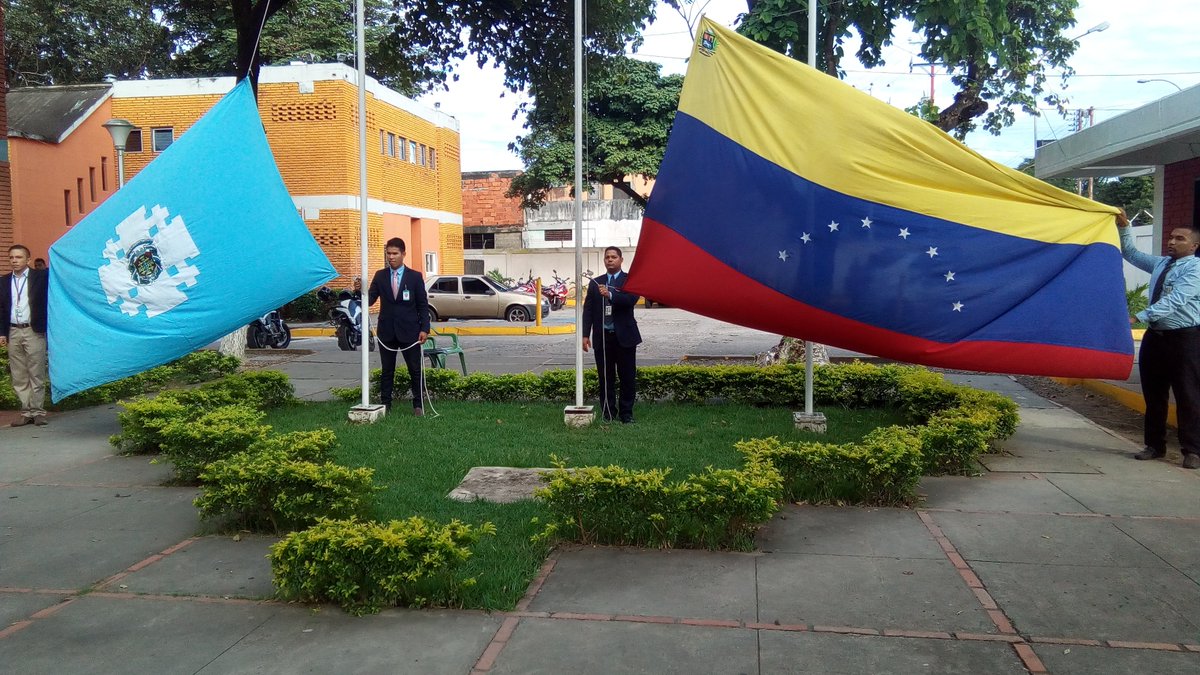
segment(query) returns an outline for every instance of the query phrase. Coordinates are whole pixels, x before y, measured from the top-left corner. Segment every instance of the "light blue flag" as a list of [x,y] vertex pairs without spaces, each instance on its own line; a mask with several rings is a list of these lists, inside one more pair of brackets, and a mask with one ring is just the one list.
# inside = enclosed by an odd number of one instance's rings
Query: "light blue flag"
[[334,268],[304,225],[275,165],[248,80],[243,80],[161,155],[51,247],[48,346],[53,400],[159,366],[204,346],[337,276]]

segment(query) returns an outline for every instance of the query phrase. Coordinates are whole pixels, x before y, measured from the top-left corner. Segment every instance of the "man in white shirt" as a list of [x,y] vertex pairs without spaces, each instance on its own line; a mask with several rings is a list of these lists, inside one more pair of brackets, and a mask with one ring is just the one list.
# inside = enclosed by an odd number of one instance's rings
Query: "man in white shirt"
[[0,277],[0,346],[7,346],[12,386],[20,400],[22,417],[11,426],[37,425],[42,426],[46,424],[44,405],[46,374],[46,341],[48,274],[45,270],[30,269],[30,250],[23,245],[12,245],[8,252],[12,273]]

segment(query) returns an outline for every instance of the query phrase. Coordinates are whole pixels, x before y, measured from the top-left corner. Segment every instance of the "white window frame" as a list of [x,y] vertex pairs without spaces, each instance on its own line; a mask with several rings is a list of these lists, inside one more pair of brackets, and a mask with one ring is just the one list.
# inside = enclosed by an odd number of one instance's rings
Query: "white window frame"
[[[159,153],[164,151],[176,140],[174,136],[173,127],[154,127],[152,130],[152,148],[153,152]],[[170,134],[171,140],[162,147],[159,146],[159,132],[164,132],[164,131]]]

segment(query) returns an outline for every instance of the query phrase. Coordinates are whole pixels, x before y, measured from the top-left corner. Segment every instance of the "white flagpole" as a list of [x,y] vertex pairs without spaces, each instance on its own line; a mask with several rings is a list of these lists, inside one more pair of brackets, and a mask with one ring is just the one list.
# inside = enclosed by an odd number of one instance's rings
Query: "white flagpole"
[[576,407],[583,407],[583,352],[582,348],[583,310],[582,222],[583,158],[582,148],[583,124],[583,4],[582,0],[575,0],[574,5],[574,156],[575,165],[574,186],[575,261],[576,298],[575,309],[576,331],[576,388],[575,403]]
[[369,384],[369,359],[371,334],[368,308],[365,297],[369,281],[368,270],[368,198],[366,146],[366,79],[365,56],[365,23],[364,0],[356,0],[356,53],[358,72],[359,177],[360,183],[360,255],[363,298],[360,302],[361,311],[360,342],[359,348],[361,355],[361,406],[365,409],[369,404],[370,389]]
[[[814,412],[813,396],[814,382],[814,370],[813,343],[806,340],[804,344],[805,348],[805,414],[811,417]],[[815,2],[810,2],[808,9],[808,63],[812,68],[817,69],[816,50],[817,28],[817,11]]]

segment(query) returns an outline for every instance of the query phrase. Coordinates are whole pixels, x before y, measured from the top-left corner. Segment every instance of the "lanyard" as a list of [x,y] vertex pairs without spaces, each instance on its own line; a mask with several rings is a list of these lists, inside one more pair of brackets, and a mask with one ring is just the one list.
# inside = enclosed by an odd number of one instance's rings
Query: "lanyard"
[[23,291],[27,285],[28,277],[28,271],[20,279],[20,284],[18,284],[18,277],[14,272],[12,275],[12,283],[15,290],[14,295],[15,295],[14,306],[18,306],[21,301]]

